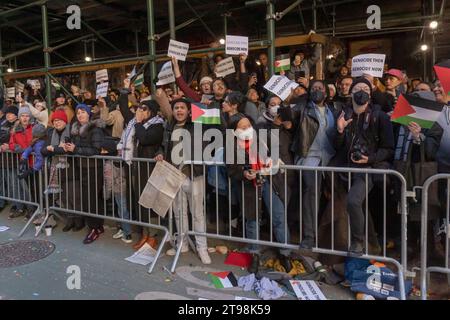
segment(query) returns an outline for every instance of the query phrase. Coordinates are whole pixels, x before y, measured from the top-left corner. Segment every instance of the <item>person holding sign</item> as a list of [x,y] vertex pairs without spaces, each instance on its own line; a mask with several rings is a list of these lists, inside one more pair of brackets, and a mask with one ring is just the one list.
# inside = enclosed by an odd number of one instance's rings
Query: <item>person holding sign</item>
[[287,72],[286,76],[290,79],[295,81],[297,80],[295,76],[296,72],[300,72],[300,71],[304,72],[304,77],[310,79],[310,71],[320,58],[320,52],[321,44],[314,44],[314,51],[312,57],[306,58],[303,50],[297,50],[294,55],[294,59],[291,65],[291,69]]
[[[177,58],[172,57],[172,63],[177,86],[184,92],[184,93],[187,98],[191,99],[196,102],[201,102],[202,98],[202,95],[210,95],[212,92],[212,85],[213,79],[207,76],[203,77],[200,81],[200,95],[190,88],[185,81],[182,76],[179,66]],[[206,103],[203,100],[202,103]]]
[[[194,159],[195,149],[194,140],[201,138],[195,136],[194,124],[191,120],[191,103],[185,99],[178,99],[171,102],[172,114],[168,116],[169,123],[165,130],[164,139],[162,146],[156,155],[155,160],[160,161],[165,160],[175,166],[182,166],[182,172],[187,176],[173,203],[173,210],[177,229],[179,234],[187,234],[189,222],[188,215],[188,203],[191,212],[193,224],[192,227],[195,232],[203,233],[206,232],[206,218],[203,203],[204,192],[205,188],[204,183],[203,169],[201,165],[183,165],[184,161],[190,161]],[[200,236],[195,236],[197,251],[199,257],[203,264],[211,264],[211,260],[208,253],[207,241],[206,237]],[[189,246],[188,239],[184,238],[182,246],[181,253],[189,252]],[[167,250],[166,254],[170,256],[174,256],[176,252],[175,248]],[[206,145],[203,141],[202,152]]]
[[[348,108],[342,112],[337,121],[337,133],[335,144],[337,154],[333,161],[333,165],[347,167],[388,169],[394,153],[394,140],[392,124],[388,115],[381,111],[374,108],[371,102],[372,88],[370,82],[364,78],[356,78],[350,89],[352,97],[352,108]],[[372,175],[352,174],[351,186],[347,196],[347,211],[350,217],[351,243],[349,250],[353,255],[360,255],[364,254],[365,228],[365,215],[362,204],[366,201],[366,192],[370,192],[373,187]],[[341,177],[344,184],[349,185],[347,179]],[[371,243],[375,246],[379,246],[379,243]]]
[[[311,83],[309,91],[309,99],[306,105],[298,110],[298,115],[299,119],[293,140],[292,149],[295,155],[295,163],[299,165],[311,167],[327,166],[331,159],[335,154],[335,149],[333,143],[336,132],[336,116],[326,102],[329,93],[328,88],[323,81],[317,80]],[[299,246],[304,249],[310,249],[316,244],[315,223],[319,209],[317,206],[318,201],[317,197],[321,194],[322,179],[322,175],[317,175],[317,180],[315,171],[306,170],[302,173],[304,190],[303,214],[304,238]]]

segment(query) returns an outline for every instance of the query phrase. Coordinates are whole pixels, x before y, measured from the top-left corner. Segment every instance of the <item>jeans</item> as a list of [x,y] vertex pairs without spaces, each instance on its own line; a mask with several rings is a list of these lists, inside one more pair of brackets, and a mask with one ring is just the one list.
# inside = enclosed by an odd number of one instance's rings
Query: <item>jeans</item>
[[317,171],[317,185],[316,182],[316,171],[302,171],[303,185],[303,221],[304,239],[314,240],[316,235],[315,232],[319,211],[319,204],[321,192],[322,173]]
[[[206,219],[203,202],[204,186],[204,176],[200,176],[193,179],[187,178],[186,179],[176,196],[173,203],[173,211],[178,232],[180,235],[188,233],[189,224],[187,210],[188,203],[192,218],[192,225],[194,232],[202,233],[206,233]],[[195,236],[197,249],[206,250],[207,248],[207,239],[203,236]],[[184,240],[184,246],[187,245],[187,234]]]
[[[20,200],[25,201],[31,201],[30,192],[27,184],[25,179],[19,179],[17,176],[17,170],[9,170],[9,179],[8,183],[10,187],[9,194],[8,196],[11,198]],[[23,203],[13,202],[13,206],[18,210],[22,210],[26,207]],[[27,205],[27,209],[32,207]]]
[[[365,239],[365,215],[362,207],[366,198],[366,179],[364,174],[360,175],[356,174],[352,180],[352,184],[347,196],[347,211],[349,215],[350,221],[351,237],[352,241],[358,241],[363,242]],[[372,177],[368,174],[367,183],[367,193],[369,193],[373,187]]]
[[[274,191],[270,189],[270,181],[266,180],[262,187],[262,197],[266,207],[270,212],[272,219],[273,232],[275,237],[275,240],[280,243],[289,243],[290,239],[289,229],[286,225],[285,214],[285,208],[283,203],[278,195]],[[247,238],[252,239],[257,239],[257,225],[256,220],[247,220],[246,223],[246,234]],[[258,245],[250,244],[248,247],[248,251],[255,253],[259,252]],[[289,255],[291,250],[287,249],[280,249],[280,253],[284,255]],[[272,200],[272,204],[270,203]]]
[[[123,195],[119,193],[114,195],[114,199],[119,211],[119,215],[121,219],[131,220],[130,219],[130,214],[127,208],[127,203],[126,196]],[[121,223],[121,228],[124,233],[126,236],[131,235],[131,225],[128,223]]]

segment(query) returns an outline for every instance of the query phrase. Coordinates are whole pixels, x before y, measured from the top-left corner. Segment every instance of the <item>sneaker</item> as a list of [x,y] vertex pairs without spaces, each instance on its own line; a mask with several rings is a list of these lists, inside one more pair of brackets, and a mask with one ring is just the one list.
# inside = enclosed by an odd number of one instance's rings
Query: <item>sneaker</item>
[[120,239],[125,236],[125,235],[122,229],[119,229],[118,232],[113,235],[113,239]]
[[[166,251],[166,253],[167,256],[175,256],[176,254],[176,250],[177,252],[176,248],[172,248]],[[181,253],[185,253],[189,251],[189,247],[187,246],[183,246],[181,250]]]
[[10,215],[9,214],[8,219],[13,219],[21,216],[25,214],[25,212],[22,208],[21,210],[11,210]]
[[99,230],[100,229],[91,229],[91,230],[84,240],[83,241],[84,244],[89,244],[93,242],[98,239],[100,235]]
[[123,235],[121,239],[124,242],[128,244],[133,242],[132,237],[131,235]]
[[207,249],[198,249],[198,255],[203,264],[211,264],[211,260],[209,255]]

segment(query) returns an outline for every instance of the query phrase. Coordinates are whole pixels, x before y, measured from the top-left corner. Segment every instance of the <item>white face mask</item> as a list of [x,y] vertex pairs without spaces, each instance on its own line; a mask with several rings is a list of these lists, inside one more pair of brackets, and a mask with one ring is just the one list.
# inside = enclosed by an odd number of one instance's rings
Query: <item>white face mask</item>
[[252,127],[250,127],[244,130],[238,129],[234,131],[234,135],[240,140],[249,140],[253,139],[253,137],[254,131]]
[[278,105],[274,106],[270,106],[269,109],[269,114],[274,117],[278,115],[278,109],[281,107]]

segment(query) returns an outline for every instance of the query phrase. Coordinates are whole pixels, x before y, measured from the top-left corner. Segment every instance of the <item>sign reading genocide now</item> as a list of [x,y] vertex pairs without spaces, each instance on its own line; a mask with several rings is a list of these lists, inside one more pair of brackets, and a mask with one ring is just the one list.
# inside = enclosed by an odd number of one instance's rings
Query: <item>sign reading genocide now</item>
[[10,98],[15,98],[15,87],[11,87],[7,88],[7,97]]
[[248,53],[248,37],[227,35],[226,38],[226,44],[225,53],[228,55],[238,55],[243,54],[247,55]]
[[172,68],[172,63],[171,61],[167,61],[162,67],[158,75],[158,79],[159,81],[155,84],[159,86],[160,86],[172,83],[176,82],[175,81],[175,77]]
[[364,54],[363,55],[359,55],[352,58],[352,70],[351,77],[359,77],[365,74],[380,78],[383,77],[384,66],[386,54]]
[[25,85],[22,83],[18,81],[15,81],[15,89],[17,93],[22,93],[24,90]]
[[97,71],[96,72],[96,81],[97,83],[102,82],[107,82],[108,80],[108,74],[107,69],[102,69]]
[[236,72],[232,56],[228,58],[224,59],[219,62],[216,67],[216,71],[215,72],[217,77],[225,77],[225,76]]
[[187,53],[189,49],[189,44],[187,43],[178,42],[178,41],[171,39],[170,41],[167,55],[170,57],[174,57],[178,60],[185,61],[186,59]]
[[274,75],[269,80],[264,87],[266,89],[279,97],[283,100],[286,100],[287,98],[290,94],[292,89],[298,88],[299,84],[295,82],[284,76]]

